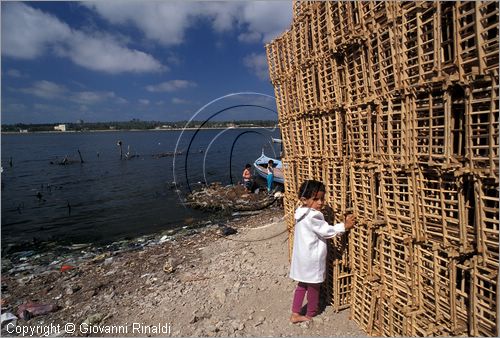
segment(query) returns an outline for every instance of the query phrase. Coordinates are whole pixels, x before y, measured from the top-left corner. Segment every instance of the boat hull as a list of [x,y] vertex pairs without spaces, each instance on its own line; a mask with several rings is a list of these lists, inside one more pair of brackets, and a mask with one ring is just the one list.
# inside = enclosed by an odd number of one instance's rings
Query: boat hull
[[274,168],[274,174],[273,181],[279,183],[284,184],[284,178],[282,168],[282,162],[279,160],[265,156],[263,153],[262,156],[257,159],[254,163],[254,167],[258,175],[265,179],[267,179],[267,165],[269,161],[270,160],[274,160],[273,161],[276,165]]

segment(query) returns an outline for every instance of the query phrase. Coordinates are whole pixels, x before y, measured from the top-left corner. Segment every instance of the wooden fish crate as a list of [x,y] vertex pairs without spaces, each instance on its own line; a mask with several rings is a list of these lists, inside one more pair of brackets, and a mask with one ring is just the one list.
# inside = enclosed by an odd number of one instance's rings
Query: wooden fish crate
[[364,223],[359,223],[359,225],[350,230],[349,241],[349,253],[351,268],[352,272],[371,279],[376,279],[379,275],[379,270],[377,269],[379,265],[376,247],[378,242],[378,236],[375,231],[375,228]]
[[329,42],[330,46],[330,50],[334,52],[340,52],[344,44],[348,43],[350,39],[349,20],[349,12],[348,3],[344,1],[326,2],[327,8],[327,13],[328,23],[330,34],[330,38]]
[[369,77],[369,68],[368,51],[364,46],[356,45],[350,45],[345,52],[347,82],[348,86],[347,99],[346,103],[352,106],[355,105],[366,103],[368,98],[372,92],[372,86]]
[[344,69],[342,65],[342,60],[337,57],[327,57],[318,61],[317,65],[319,94],[319,107],[323,110],[327,111],[341,107],[346,97],[345,82],[345,78]]
[[298,73],[298,78],[301,85],[300,90],[302,106],[302,111],[307,114],[318,110],[320,99],[320,93],[317,70],[318,66],[317,64],[310,64],[301,68]]
[[327,2],[316,2],[311,10],[312,11],[311,24],[312,37],[313,55],[314,60],[322,60],[329,57],[330,50],[329,41],[328,19]]
[[441,47],[437,46],[439,53],[436,60],[437,62],[436,70],[438,78],[444,78],[458,75],[459,72],[456,60],[458,52],[457,40],[456,39],[458,23],[456,19],[457,12],[456,10],[457,2],[453,1],[439,1],[434,3],[437,9],[437,16],[439,25],[436,27],[441,27],[441,31],[438,31],[439,35],[439,40]]
[[383,219],[382,202],[380,198],[380,179],[378,173],[380,168],[377,165],[371,164],[364,165],[360,163],[357,163],[350,166],[349,178],[350,180],[350,188],[353,206],[353,212],[357,215],[357,219],[364,222],[369,222],[375,224]]
[[293,74],[296,66],[295,53],[293,47],[293,33],[291,30],[287,30],[272,42],[265,45],[266,55],[269,61],[269,73],[271,82],[275,85],[281,83]]
[[289,108],[289,118],[295,118],[302,115],[303,110],[302,109],[301,101],[300,96],[300,90],[297,76],[291,76],[288,81],[285,82],[285,89],[287,93],[286,97]]
[[498,336],[497,318],[498,308],[498,265],[493,269],[481,265],[476,256],[473,260],[472,280],[471,301],[472,305],[470,321],[470,330],[469,334],[473,336],[477,335],[494,337]]
[[291,260],[293,248],[294,229],[295,225],[295,221],[294,216],[298,198],[295,194],[285,191],[284,201],[285,217],[285,221],[288,231],[288,257],[289,261]]
[[458,61],[460,77],[465,80],[471,75],[498,75],[498,19],[498,2],[494,1],[486,1],[482,2],[470,1],[462,1],[457,3],[458,39]]
[[437,70],[435,66],[435,61],[440,59],[439,31],[437,6],[431,2],[409,2],[404,5],[402,20],[403,40],[402,48],[400,56],[402,64],[403,76],[403,87],[408,88],[422,85],[433,82],[434,78],[437,74]]
[[292,127],[292,121],[283,121],[285,122],[280,122],[279,125],[281,133],[283,149],[282,157],[287,159],[290,158],[291,160],[293,153],[293,143],[292,145],[293,135],[294,131]]
[[281,121],[286,121],[290,116],[290,108],[287,95],[288,93],[286,89],[286,84],[284,83],[275,83],[274,85],[274,89],[276,101],[276,105],[278,113],[279,119]]
[[480,178],[476,178],[474,184],[474,188],[476,220],[478,226],[477,245],[478,252],[482,255],[482,260],[484,264],[492,268],[498,267],[499,261],[499,229],[500,225],[499,218],[500,206],[499,183],[498,179],[492,178],[488,179]]
[[294,0],[292,3],[292,14],[293,20],[294,22],[304,20],[302,19],[311,15],[311,9],[313,5],[316,1],[300,0]]
[[399,298],[387,294],[384,289],[386,285],[381,285],[381,294],[379,301],[376,305],[377,309],[376,310],[377,315],[375,319],[375,324],[377,336],[402,336],[406,335],[406,320],[405,311],[406,303]]
[[373,105],[359,105],[346,108],[346,122],[347,136],[351,159],[358,161],[374,161],[377,154],[376,145],[377,145],[375,137],[376,137],[375,129],[376,123],[376,117],[375,113],[376,109]]
[[389,295],[399,303],[403,303],[407,308],[416,308],[418,304],[414,290],[415,284],[415,278],[413,274],[414,265],[413,260],[413,245],[410,238],[406,237],[404,234],[393,231],[389,231],[385,228],[381,228],[376,231],[377,241],[377,245],[375,250],[379,263],[379,271],[380,281],[383,286],[384,292]]
[[370,281],[370,279],[354,271],[352,279],[352,296],[350,318],[356,322],[360,327],[363,330],[370,335],[380,335],[379,328],[377,328],[375,322],[378,314],[377,311],[380,308],[376,305],[380,302],[380,290],[381,286],[378,282]]
[[469,161],[469,166],[472,171],[485,174],[491,177],[498,177],[499,163],[499,122],[498,91],[499,89],[498,78],[487,77],[475,77],[470,86],[466,109],[467,143],[466,148]]
[[334,159],[342,162],[344,157],[348,156],[347,149],[348,151],[347,143],[346,120],[345,112],[338,110],[332,110],[321,116],[323,128],[322,135],[324,148],[323,149],[323,156]]
[[323,167],[324,159],[320,157],[312,158],[305,156],[296,158],[297,163],[301,163],[297,167],[297,181],[300,184],[306,180],[322,180],[323,174]]
[[382,163],[395,168],[403,168],[413,163],[411,156],[412,152],[411,148],[410,115],[408,104],[408,97],[395,96],[381,102],[376,108],[376,134],[375,138],[377,142],[376,148],[376,158]]
[[342,158],[338,158],[336,159],[329,159],[324,162],[323,181],[325,183],[326,187],[325,199],[327,204],[331,209],[332,215],[330,216],[331,224],[335,224],[343,221],[343,217],[351,205],[349,181],[349,170],[346,163],[342,163]]
[[434,88],[414,93],[408,97],[409,125],[410,131],[409,136],[412,141],[411,150],[411,162],[421,166],[429,166],[445,168],[461,168],[465,160],[466,133],[465,132],[466,116],[465,112],[466,106],[465,92],[461,86],[454,86],[445,91],[438,83]]
[[321,115],[315,115],[311,116],[305,120],[305,130],[307,150],[307,156],[316,157],[323,156],[324,152],[323,134],[325,130],[323,126],[323,119]]
[[278,51],[278,48],[279,40],[274,40],[274,41],[265,45],[266,50],[266,54],[268,62],[268,67],[269,75],[270,79],[274,86],[276,84],[279,77],[279,65],[280,59]]
[[498,36],[499,14],[499,3],[496,1],[480,1],[478,10],[480,19],[479,20],[479,29],[480,63],[481,67],[484,67],[484,73],[488,75],[497,76],[499,75],[498,69],[499,67],[499,41]]
[[472,182],[469,176],[464,175],[455,177],[453,172],[445,173],[430,169],[420,168],[415,174],[415,185],[417,192],[417,212],[419,216],[418,225],[425,234],[427,240],[438,244],[444,248],[453,248],[462,253],[469,253],[475,251],[476,241],[476,227],[470,220],[473,216],[473,211],[470,205],[472,190]]
[[[442,250],[436,245],[415,245],[414,248],[414,276],[416,279],[416,284],[413,289],[418,292],[418,298],[419,310],[414,312],[418,315],[414,319],[421,318],[419,319],[427,318],[432,327],[441,327],[442,331],[441,334],[450,334],[455,335],[467,333],[468,328],[469,306],[470,301],[469,297],[470,283],[470,262],[466,260],[461,264],[458,257],[450,256],[446,251]],[[414,326],[411,333],[419,331]]]
[[352,275],[350,268],[348,250],[348,233],[338,236],[329,241],[328,242],[327,273],[327,277],[324,284],[326,295],[326,299],[331,305],[336,313],[337,312],[350,306],[351,304],[351,287]]
[[314,55],[314,51],[312,43],[312,37],[311,20],[310,16],[305,16],[299,21],[295,21],[292,26],[291,30],[293,35],[293,46],[295,54],[296,66],[297,68],[306,67],[313,59]]
[[291,128],[290,137],[293,146],[292,149],[294,156],[306,156],[308,153],[306,142],[306,120],[299,118],[294,120],[290,121],[290,130]]
[[299,164],[294,159],[289,157],[282,158],[283,166],[284,181],[285,189],[285,193],[296,195],[301,184],[297,182],[297,168]]
[[398,55],[401,48],[402,40],[399,32],[399,28],[395,26],[391,26],[372,30],[367,43],[369,65],[370,83],[371,89],[378,98],[387,96],[397,90],[402,90],[402,83],[401,85],[402,78],[400,61]]
[[280,52],[281,58],[281,73],[282,71],[281,78],[287,78],[293,75],[296,69],[297,65],[297,61],[295,56],[294,43],[294,39],[293,41],[294,36],[292,30],[286,30],[281,36],[281,48]]
[[391,231],[397,231],[409,236],[417,242],[421,242],[425,239],[425,235],[422,230],[418,225],[417,221],[420,217],[417,213],[416,201],[417,193],[415,183],[415,176],[413,171],[402,170],[392,167],[385,167],[380,174],[380,192],[385,221]]

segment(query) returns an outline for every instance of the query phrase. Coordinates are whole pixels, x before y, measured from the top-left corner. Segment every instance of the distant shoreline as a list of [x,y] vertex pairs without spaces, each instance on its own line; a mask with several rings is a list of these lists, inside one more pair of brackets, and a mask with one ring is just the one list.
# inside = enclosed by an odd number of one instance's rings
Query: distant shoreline
[[213,130],[236,129],[271,129],[275,127],[255,126],[253,127],[208,127],[196,128],[192,127],[188,128],[180,128],[158,129],[121,129],[99,130],[88,130],[76,131],[72,130],[68,131],[34,131],[22,132],[6,131],[2,131],[1,134],[14,134],[18,135],[31,134],[46,134],[50,133],[59,134],[89,133],[108,132],[118,132],[129,131],[133,132],[148,131],[160,132],[165,131],[172,131],[195,130]]

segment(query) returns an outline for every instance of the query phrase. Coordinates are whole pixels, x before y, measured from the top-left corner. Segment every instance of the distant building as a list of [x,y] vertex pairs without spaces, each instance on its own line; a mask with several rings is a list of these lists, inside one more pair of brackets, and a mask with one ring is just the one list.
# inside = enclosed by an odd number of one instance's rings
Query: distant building
[[85,122],[81,119],[79,119],[75,122],[78,124],[82,124]]
[[54,130],[56,130],[64,132],[66,131],[66,125],[64,124],[60,124],[56,126],[54,126]]
[[28,133],[28,129],[19,129],[19,132],[22,133]]

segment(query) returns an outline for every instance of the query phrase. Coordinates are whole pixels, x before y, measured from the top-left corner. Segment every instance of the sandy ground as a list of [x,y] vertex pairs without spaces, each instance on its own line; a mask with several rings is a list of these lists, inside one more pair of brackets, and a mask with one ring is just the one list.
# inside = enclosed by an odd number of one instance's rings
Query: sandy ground
[[[136,251],[87,261],[67,272],[51,271],[37,276],[27,281],[11,276],[2,276],[3,309],[15,312],[20,304],[28,301],[56,304],[60,307],[58,311],[35,317],[27,321],[18,319],[16,328],[11,324],[2,328],[2,335],[18,335],[23,328],[44,330],[55,336],[248,336],[359,336],[363,334],[354,322],[349,320],[349,309],[336,313],[328,306],[310,324],[293,324],[289,323],[290,307],[295,283],[288,278],[288,243],[281,209],[272,208],[257,215],[243,217],[226,224],[238,230],[237,234],[224,237],[216,225],[195,234]],[[12,333],[16,329],[18,334]]]

